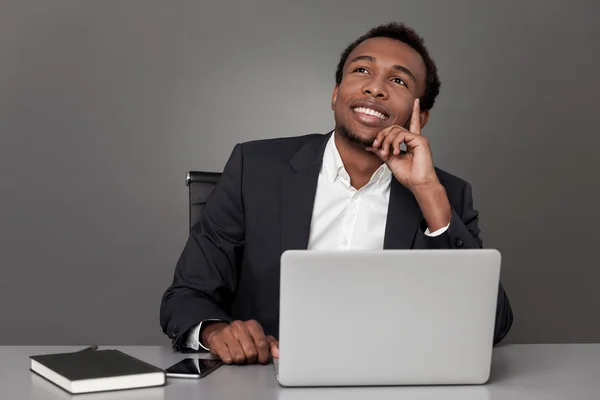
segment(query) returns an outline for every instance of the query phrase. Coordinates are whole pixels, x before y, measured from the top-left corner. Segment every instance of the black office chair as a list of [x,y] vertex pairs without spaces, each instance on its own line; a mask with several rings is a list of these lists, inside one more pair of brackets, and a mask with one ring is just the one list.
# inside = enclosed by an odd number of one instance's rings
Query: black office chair
[[220,180],[221,174],[216,172],[192,171],[188,171],[186,178],[186,184],[189,188],[189,230],[191,231],[192,228],[200,219],[208,198],[215,188]]

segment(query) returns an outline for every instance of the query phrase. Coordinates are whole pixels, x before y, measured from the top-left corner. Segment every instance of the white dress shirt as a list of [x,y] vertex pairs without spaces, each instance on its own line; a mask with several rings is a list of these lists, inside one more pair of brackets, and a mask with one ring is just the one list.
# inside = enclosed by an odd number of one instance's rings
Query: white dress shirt
[[[350,177],[345,168],[335,143],[335,134],[332,134],[325,148],[321,170],[319,174],[311,222],[308,246],[308,250],[331,249],[364,250],[379,250],[383,248],[390,192],[390,185],[393,175],[386,164],[382,164],[375,172],[367,184],[358,190],[351,186]],[[186,342],[187,347],[197,350],[201,347],[208,351],[199,341],[199,334],[202,322],[191,330]],[[424,233],[429,236],[437,236],[445,232],[449,226],[449,225],[431,233],[428,228]]]

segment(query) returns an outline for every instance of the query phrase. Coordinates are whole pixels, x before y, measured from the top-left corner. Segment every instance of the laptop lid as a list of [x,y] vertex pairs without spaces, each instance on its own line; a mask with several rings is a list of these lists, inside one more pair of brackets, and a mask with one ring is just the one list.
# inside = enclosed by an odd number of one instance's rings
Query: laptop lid
[[278,382],[285,386],[467,384],[485,383],[489,379],[497,298],[500,275],[501,255],[497,250],[485,249],[449,250],[316,251],[296,250],[286,251],[281,258],[280,316]]

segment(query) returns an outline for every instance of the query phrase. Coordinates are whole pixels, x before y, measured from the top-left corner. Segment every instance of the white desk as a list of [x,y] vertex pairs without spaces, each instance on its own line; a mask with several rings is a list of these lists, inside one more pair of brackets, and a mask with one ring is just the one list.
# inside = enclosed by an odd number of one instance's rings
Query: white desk
[[[79,350],[83,347],[5,346],[0,346],[0,400],[52,399],[111,400],[151,400],[174,399],[197,400],[221,399],[230,400],[285,400],[318,399],[371,400],[383,399],[440,400],[496,400],[500,399],[513,400],[559,400],[600,399],[600,344],[568,344],[564,345],[510,345],[494,349],[491,380],[487,385],[468,387],[391,387],[357,388],[284,388],[279,386],[275,378],[272,365],[223,366],[205,378],[199,380],[169,379],[164,387],[71,396],[64,391],[29,371],[29,356],[35,354],[55,353]],[[208,357],[204,355],[175,353],[169,347],[103,346],[100,348],[116,348],[164,369],[185,357]],[[369,360],[363,360],[367,368]]]

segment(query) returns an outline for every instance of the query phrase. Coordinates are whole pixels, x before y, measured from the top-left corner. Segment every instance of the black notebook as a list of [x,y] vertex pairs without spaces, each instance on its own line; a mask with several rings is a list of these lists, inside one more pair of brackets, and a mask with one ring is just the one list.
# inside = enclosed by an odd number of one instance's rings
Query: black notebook
[[166,376],[163,370],[117,350],[99,350],[97,351],[85,351],[70,353],[50,354],[30,356],[31,364],[30,369],[58,386],[73,394],[139,388],[164,385],[166,381]]

